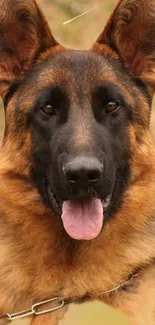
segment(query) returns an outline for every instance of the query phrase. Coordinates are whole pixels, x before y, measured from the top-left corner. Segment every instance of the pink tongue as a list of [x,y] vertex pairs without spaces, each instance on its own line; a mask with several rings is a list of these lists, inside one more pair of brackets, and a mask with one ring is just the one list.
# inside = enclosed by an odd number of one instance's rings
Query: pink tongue
[[62,218],[64,226],[65,229],[69,236],[77,240],[91,240],[97,237],[99,234],[102,228],[103,222],[103,207],[101,201],[101,200],[95,198],[91,198],[83,201],[78,200],[76,201],[67,201],[63,203],[62,214]]

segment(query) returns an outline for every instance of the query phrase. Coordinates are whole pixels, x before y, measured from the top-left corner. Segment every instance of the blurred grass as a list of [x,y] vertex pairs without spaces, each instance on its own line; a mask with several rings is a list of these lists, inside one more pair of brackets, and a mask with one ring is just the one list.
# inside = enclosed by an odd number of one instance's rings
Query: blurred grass
[[[44,11],[52,29],[54,35],[57,40],[63,44],[69,47],[81,49],[90,47],[96,39],[103,29],[106,23],[108,16],[116,4],[117,0],[99,0],[95,1],[91,0],[39,0],[39,2]],[[128,322],[125,316],[120,312],[112,309],[100,303],[92,303],[78,306],[74,306],[70,307],[69,311],[66,315],[64,320],[59,323],[62,325],[118,325],[128,325]],[[64,26],[62,23],[94,7],[95,7],[96,9],[87,15],[80,18],[69,24]],[[0,115],[0,129],[2,130],[4,125],[3,112],[1,108]],[[152,129],[154,133],[155,117],[154,109],[152,116]],[[28,322],[21,320],[13,324],[26,325]]]
[[78,306],[80,307],[71,307],[64,320],[60,322],[61,323],[59,325],[108,325],[129,325],[129,323],[126,317],[119,311],[115,311],[111,308],[106,306],[102,303],[89,303],[89,304]]

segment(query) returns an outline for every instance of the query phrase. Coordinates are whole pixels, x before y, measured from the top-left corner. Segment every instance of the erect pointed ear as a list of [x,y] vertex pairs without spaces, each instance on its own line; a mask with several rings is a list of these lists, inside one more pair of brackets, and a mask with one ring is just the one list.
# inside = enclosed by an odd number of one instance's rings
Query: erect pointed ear
[[97,42],[106,44],[117,52],[123,61],[125,66],[133,72],[137,76],[143,79],[149,87],[151,94],[155,93],[155,0],[120,0],[117,6],[107,24],[103,32],[98,39]]
[[49,27],[42,12],[41,11],[35,0],[0,0],[0,94],[3,99],[7,93],[9,88],[15,80],[19,78],[28,69],[40,53],[43,52],[50,47],[56,45],[56,42],[51,34]]

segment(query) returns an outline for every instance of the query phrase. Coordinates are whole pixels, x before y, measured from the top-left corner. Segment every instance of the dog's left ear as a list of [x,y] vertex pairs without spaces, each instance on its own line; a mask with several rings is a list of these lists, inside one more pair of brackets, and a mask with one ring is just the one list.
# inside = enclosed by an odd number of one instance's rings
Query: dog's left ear
[[52,35],[49,27],[41,10],[35,0],[0,0],[0,96],[4,99],[9,90],[10,86],[25,73],[25,71],[29,69],[34,61],[40,53],[57,44]]
[[147,84],[150,91],[151,95],[153,95],[155,91],[155,0],[120,0],[114,12],[108,22],[103,32],[98,39],[97,42],[107,44],[111,48],[118,53],[124,63],[124,65],[138,77],[139,77]]

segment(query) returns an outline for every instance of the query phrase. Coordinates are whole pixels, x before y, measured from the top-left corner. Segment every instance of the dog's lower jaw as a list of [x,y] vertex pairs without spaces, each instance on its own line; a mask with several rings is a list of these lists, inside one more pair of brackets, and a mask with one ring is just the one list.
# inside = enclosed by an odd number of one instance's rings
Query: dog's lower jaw
[[[48,189],[49,196],[52,208],[60,217],[62,213],[62,208],[63,202],[59,201],[57,197],[53,192]],[[102,205],[105,212],[107,211],[111,203],[112,198],[112,194],[109,194],[105,199],[101,199]],[[81,199],[84,200],[84,198]],[[86,198],[87,200],[87,197]]]

